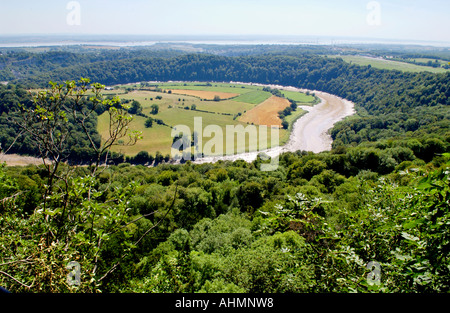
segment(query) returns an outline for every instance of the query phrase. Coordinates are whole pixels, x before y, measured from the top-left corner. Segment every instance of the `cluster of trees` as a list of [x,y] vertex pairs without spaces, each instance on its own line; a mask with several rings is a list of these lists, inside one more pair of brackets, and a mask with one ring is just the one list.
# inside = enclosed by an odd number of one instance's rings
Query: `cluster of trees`
[[[35,145],[29,137],[16,122],[20,115],[22,108],[29,109],[33,108],[33,97],[22,86],[9,84],[8,86],[0,86],[0,122],[2,126],[0,129],[0,144],[5,152],[23,154],[36,156],[40,155],[39,147]],[[75,122],[73,115],[67,114],[67,138],[65,146],[66,149],[64,158],[69,161],[83,163],[92,161],[95,152],[90,148],[91,141],[96,144],[100,144],[101,138],[97,131],[97,116],[105,112],[106,108],[103,104],[98,104],[86,119],[83,126]],[[83,105],[92,108],[93,102],[83,98]]]
[[441,60],[445,62],[440,62],[439,59],[434,59],[434,61],[430,60],[426,61],[427,62],[422,61],[422,62],[415,60],[416,59],[411,60],[408,58],[402,57],[404,58],[398,59],[397,60],[399,61],[413,64],[423,66],[425,66],[437,68],[441,68],[450,69],[450,62],[443,60]]
[[420,138],[431,133],[437,133],[444,137],[449,136],[450,118],[450,113],[447,105],[438,105],[434,107],[429,107],[423,106],[414,108],[407,112],[401,112],[385,114],[381,114],[374,116],[367,116],[356,118],[351,118],[345,121],[337,123],[330,132],[334,140],[333,146],[346,145],[356,145],[365,141],[374,142],[380,140],[392,138]]
[[61,51],[29,52],[22,49],[3,49],[0,52],[0,81],[9,81],[20,80],[38,75],[47,75],[53,71],[100,62],[109,62],[133,58],[161,57],[162,58],[172,57],[184,53],[177,51],[150,51],[147,49],[124,49],[107,51],[103,49],[102,54],[95,50],[81,49],[71,49],[67,46],[66,49],[62,48]]
[[129,164],[150,166],[151,165],[156,166],[164,162],[168,163],[171,157],[167,153],[164,157],[161,152],[157,151],[154,156],[150,154],[146,151],[141,151],[134,156],[123,156],[122,154],[122,163],[125,162]]
[[[318,154],[303,152],[282,154],[277,170],[266,172],[259,171],[262,158],[250,163],[242,161],[176,165],[162,164],[155,167],[134,166],[124,163],[93,172],[87,167],[61,167],[56,174],[71,173],[66,188],[63,181],[55,181],[51,194],[47,188],[48,172],[42,167],[0,167],[1,242],[5,248],[0,260],[1,266],[0,284],[11,291],[58,292],[369,292],[448,292],[450,279],[448,249],[450,214],[448,208],[450,192],[448,170],[450,155],[435,153],[430,163],[418,157],[406,142],[388,142],[376,146],[336,149]],[[80,284],[76,286],[67,284],[67,263],[77,261],[81,269]],[[381,267],[381,281],[371,281],[369,262],[377,262]]]
[[[0,129],[0,146],[4,153],[14,153],[24,155],[41,156],[41,152],[36,144],[31,140],[29,135],[20,126],[17,122],[20,117],[21,107],[28,109],[33,108],[33,96],[23,88],[23,86],[10,84],[6,86],[0,85],[0,122],[2,126]],[[100,146],[101,142],[101,137],[97,130],[97,120],[98,116],[106,112],[108,107],[102,103],[96,104],[95,107],[89,97],[80,98],[80,106],[87,108],[94,108],[86,118],[82,125],[76,122],[73,115],[67,113],[67,121],[66,125],[67,136],[64,143],[62,160],[72,164],[90,164],[96,161],[97,155],[95,150],[92,145]],[[142,162],[142,154],[148,153],[144,151],[141,152],[141,156],[127,157],[122,153],[107,151],[105,150],[102,154],[101,159],[113,164],[128,162],[132,164],[152,164],[156,165],[162,162],[168,162],[170,158],[166,155],[161,158],[160,153],[146,158],[146,162]],[[146,117],[145,127],[152,127],[154,123],[170,127],[163,120],[149,116],[143,113],[142,106],[138,101],[122,99],[115,107],[125,107],[128,114]],[[153,104],[150,114],[158,114],[159,105]],[[111,96],[107,96],[104,100],[111,101],[115,99]],[[65,104],[68,105],[72,102],[68,99]]]
[[289,121],[288,123],[285,119],[285,117],[291,115],[294,110],[295,112],[297,108],[297,104],[295,101],[289,100],[290,102],[290,106],[286,107],[285,109],[278,112],[278,115],[282,121],[282,126],[284,129],[288,129],[289,127]]

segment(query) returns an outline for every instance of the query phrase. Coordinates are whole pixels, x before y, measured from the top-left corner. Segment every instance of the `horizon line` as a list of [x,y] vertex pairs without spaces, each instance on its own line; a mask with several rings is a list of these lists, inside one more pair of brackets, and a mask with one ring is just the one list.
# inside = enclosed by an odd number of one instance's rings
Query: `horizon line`
[[[153,41],[161,43],[166,42],[179,42],[192,43],[192,41],[229,41],[246,42],[251,42],[257,40],[267,41],[281,45],[290,45],[313,44],[317,45],[360,44],[387,44],[414,45],[425,46],[429,45],[450,48],[450,42],[444,40],[440,41],[434,40],[381,38],[356,36],[315,35],[269,34],[138,34],[134,33],[126,34],[104,34],[98,33],[94,34],[82,33],[34,33],[0,34],[0,39],[36,39],[45,40],[44,36],[49,40],[56,38],[75,41],[82,39],[89,41],[93,39],[100,42],[108,40],[115,41],[122,43]],[[7,44],[19,43],[4,40],[0,40],[0,43]],[[296,42],[294,41],[307,38],[309,42]],[[95,37],[108,37],[103,40]],[[20,44],[32,43],[30,42],[20,42]],[[325,39],[329,43],[320,42]],[[343,43],[339,43],[336,41],[347,41]],[[294,42],[282,43],[290,40]],[[45,45],[45,42],[40,43]],[[66,45],[62,42],[61,45]]]

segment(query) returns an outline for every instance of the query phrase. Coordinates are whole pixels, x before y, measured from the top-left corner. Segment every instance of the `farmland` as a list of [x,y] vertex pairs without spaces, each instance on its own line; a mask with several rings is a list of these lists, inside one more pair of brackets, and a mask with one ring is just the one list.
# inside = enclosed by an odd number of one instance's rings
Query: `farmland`
[[428,71],[434,73],[441,73],[449,71],[443,68],[433,68],[435,67],[417,65],[409,63],[396,61],[382,59],[380,58],[374,58],[362,56],[352,55],[330,55],[327,57],[334,58],[342,58],[345,62],[359,65],[366,66],[370,65],[375,68],[381,69],[392,70],[396,70],[404,72],[423,72]]
[[[235,127],[240,125],[245,128],[250,125],[265,125],[269,126],[267,134],[268,147],[270,147],[271,134],[270,126],[279,126],[279,141],[282,145],[288,140],[290,128],[282,129],[278,112],[289,106],[290,103],[287,98],[294,100],[300,105],[311,105],[317,100],[314,96],[292,91],[284,91],[286,98],[275,96],[269,92],[263,91],[261,86],[231,84],[191,83],[171,83],[162,83],[123,85],[117,86],[112,90],[105,91],[105,95],[117,95],[124,101],[138,101],[142,108],[142,114],[135,117],[130,126],[131,129],[142,131],[143,139],[132,146],[125,146],[122,142],[112,149],[116,152],[120,152],[128,156],[133,156],[142,151],[146,151],[150,154],[154,155],[159,152],[165,155],[170,154],[173,140],[172,128],[178,125],[185,125],[194,131],[194,118],[201,118],[203,128],[209,125],[216,125],[222,128],[223,136],[213,151],[221,155],[221,151],[226,151],[226,125]],[[244,143],[237,141],[237,133],[234,139],[236,153],[257,150],[259,146],[252,144],[247,137]],[[98,118],[98,131],[104,139],[107,135],[108,121],[107,114],[105,113]],[[285,118],[291,126],[297,118],[306,112],[298,108]],[[160,123],[153,122],[152,127],[146,129],[145,124],[148,117],[164,122]],[[150,113],[154,104],[158,105],[158,114]],[[204,134],[201,139],[204,144],[212,139]],[[257,131],[259,139],[259,127],[254,127]]]
[[314,96],[303,93],[295,92],[296,91],[281,90],[281,92],[285,98],[293,100],[297,102],[314,104],[315,102],[315,98]]
[[240,95],[235,93],[221,92],[214,91],[192,90],[184,90],[174,89],[169,91],[171,91],[171,93],[176,94],[190,96],[198,97],[198,98],[206,100],[213,100],[216,98],[217,100],[234,98],[235,97]]
[[289,106],[289,101],[285,99],[274,96],[271,97],[253,108],[249,111],[244,114],[240,120],[244,122],[260,125],[272,126],[272,125],[281,127],[282,120],[278,117],[277,112],[282,110]]

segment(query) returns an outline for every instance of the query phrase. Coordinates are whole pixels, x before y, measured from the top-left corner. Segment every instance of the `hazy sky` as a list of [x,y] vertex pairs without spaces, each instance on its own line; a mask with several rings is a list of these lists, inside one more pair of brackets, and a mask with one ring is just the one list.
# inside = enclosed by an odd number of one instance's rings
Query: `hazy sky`
[[441,41],[450,42],[450,0],[409,0],[377,1],[355,0],[342,1],[320,0],[309,1],[297,0],[158,0],[80,0],[76,1],[58,0],[0,0],[0,34],[37,34],[41,33],[98,34],[199,35],[289,35],[340,36],[414,40]]

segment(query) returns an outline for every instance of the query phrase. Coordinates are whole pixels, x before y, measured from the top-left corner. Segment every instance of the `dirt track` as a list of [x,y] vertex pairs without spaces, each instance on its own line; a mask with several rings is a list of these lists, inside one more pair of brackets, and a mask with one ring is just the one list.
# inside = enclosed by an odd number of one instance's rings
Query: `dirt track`
[[[308,106],[301,106],[299,107],[309,112],[295,122],[288,143],[284,146],[276,147],[263,151],[253,152],[229,156],[207,157],[196,160],[195,163],[202,163],[215,162],[221,160],[229,160],[234,161],[240,159],[250,162],[256,159],[258,154],[263,152],[271,157],[275,157],[284,152],[292,152],[300,150],[316,152],[326,151],[331,149],[332,139],[328,132],[333,126],[337,122],[355,113],[353,103],[349,101],[327,93],[309,90],[321,99],[320,103],[312,107]],[[265,85],[255,84],[253,85],[268,86],[273,88],[304,92],[308,90],[291,87],[286,87],[275,85]]]

